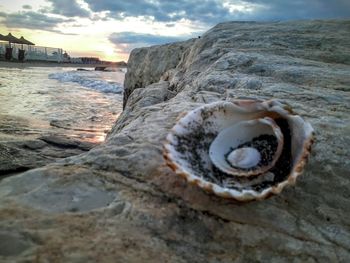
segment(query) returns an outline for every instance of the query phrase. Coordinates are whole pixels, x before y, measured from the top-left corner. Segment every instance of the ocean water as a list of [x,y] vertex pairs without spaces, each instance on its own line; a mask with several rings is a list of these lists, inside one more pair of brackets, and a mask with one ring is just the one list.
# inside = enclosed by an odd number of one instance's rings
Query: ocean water
[[108,93],[114,93],[121,94],[123,91],[122,83],[120,83],[120,80],[117,80],[118,74],[120,75],[125,72],[121,68],[121,70],[114,72],[115,71],[109,72],[104,71],[84,70],[67,71],[51,73],[48,76],[49,79],[55,79],[61,82],[69,82],[76,83],[84,87],[96,90],[101,92]]
[[29,67],[25,68],[0,68],[0,140],[13,140],[37,138],[44,135],[63,135],[90,142],[102,142],[105,138],[106,134],[118,117],[122,110],[122,96],[125,71],[122,69],[111,72],[97,71],[90,69],[79,71],[75,68],[53,67]]

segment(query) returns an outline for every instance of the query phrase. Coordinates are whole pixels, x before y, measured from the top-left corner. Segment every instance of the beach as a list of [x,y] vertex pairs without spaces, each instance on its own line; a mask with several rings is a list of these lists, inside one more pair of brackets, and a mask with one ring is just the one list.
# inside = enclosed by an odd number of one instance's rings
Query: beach
[[75,65],[67,64],[61,65],[50,63],[22,63],[0,62],[0,148],[2,147],[0,170],[2,176],[18,170],[23,170],[36,167],[57,159],[81,153],[104,141],[107,133],[119,115],[122,109],[122,101],[123,83],[125,71],[121,69],[110,71],[94,71],[94,65]]
[[[3,115],[0,134],[0,173],[8,177],[0,179],[0,262],[223,262],[349,262],[350,256],[350,190],[350,87],[350,20],[308,20],[281,22],[221,22],[202,35],[185,41],[132,49],[126,71],[98,72],[86,67],[79,71],[74,67],[0,67],[0,111]],[[231,142],[244,143],[245,148],[257,149],[270,166],[263,170],[256,163],[247,170],[242,166],[236,167],[229,159],[233,150]],[[226,159],[233,168],[241,168],[242,174],[225,172],[213,159],[212,153]],[[221,152],[211,147],[229,129]],[[271,154],[283,150],[274,162]],[[268,123],[269,128],[257,126],[257,122]],[[267,150],[271,159],[264,157],[263,149]],[[251,136],[242,142],[242,135]],[[261,135],[268,135],[265,143]],[[255,170],[256,174],[245,173]]]
[[12,61],[8,61],[0,60],[0,68],[6,67],[7,68],[17,68],[38,67],[61,67],[82,68],[88,68],[103,67],[114,68],[112,69],[121,68],[125,68],[125,66],[120,66],[116,64],[93,64],[73,63],[61,63],[53,62],[33,61],[26,61],[22,62]]

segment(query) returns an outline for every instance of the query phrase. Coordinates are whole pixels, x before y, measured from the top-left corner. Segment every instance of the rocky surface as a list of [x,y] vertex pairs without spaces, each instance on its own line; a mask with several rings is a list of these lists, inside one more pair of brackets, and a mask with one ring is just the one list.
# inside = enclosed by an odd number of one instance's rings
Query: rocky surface
[[45,136],[41,136],[35,139],[9,140],[0,141],[0,180],[4,177],[23,171],[43,166],[45,165],[64,158],[77,155],[86,152],[98,144],[94,143],[86,142],[80,140],[76,140],[66,136],[60,135],[49,135]]
[[[0,184],[0,242],[0,261],[7,262],[185,262],[350,262],[350,176],[350,134],[349,118],[350,96],[350,21],[339,21],[310,21],[279,23],[261,23],[235,22],[219,24],[200,38],[181,43],[133,50],[128,63],[129,70],[125,84],[125,110],[114,126],[105,143],[83,154],[2,180]],[[219,100],[229,100],[240,97],[283,99],[312,124],[316,131],[316,140],[309,165],[295,186],[284,190],[281,194],[264,201],[242,204],[220,199],[186,183],[167,167],[162,157],[162,142],[180,114],[203,104]]]
[[[7,176],[13,175],[30,169],[37,168],[64,158],[77,155],[86,152],[100,143],[96,141],[90,142],[82,139],[67,132],[67,133],[57,130],[40,129],[36,127],[33,128],[29,121],[24,118],[8,115],[0,114],[0,180]],[[65,131],[64,127],[61,122],[55,121],[51,121],[57,126],[61,123],[61,128]],[[69,127],[70,123],[66,122],[65,124]]]
[[[133,50],[133,55],[134,59],[130,59],[128,63],[128,70],[126,74],[124,85],[125,86],[124,93],[124,100],[123,107],[124,109],[128,98],[134,89],[143,88],[153,83],[156,83],[160,80],[161,76],[169,70],[174,69],[179,63],[185,51],[196,41],[192,39],[185,42],[181,42],[158,46],[149,47],[148,49],[142,48]],[[158,59],[160,63],[155,63],[154,58]]]

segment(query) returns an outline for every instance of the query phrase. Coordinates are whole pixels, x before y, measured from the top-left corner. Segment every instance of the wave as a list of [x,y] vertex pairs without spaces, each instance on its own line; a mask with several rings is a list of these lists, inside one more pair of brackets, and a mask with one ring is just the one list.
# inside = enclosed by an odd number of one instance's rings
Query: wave
[[115,93],[119,94],[123,92],[123,85],[119,83],[113,82],[109,82],[105,80],[100,79],[96,79],[96,75],[94,76],[85,75],[80,72],[70,71],[72,72],[64,72],[52,73],[48,75],[49,79],[55,79],[61,82],[70,82],[77,83],[82,86],[88,88],[100,91],[106,93]]

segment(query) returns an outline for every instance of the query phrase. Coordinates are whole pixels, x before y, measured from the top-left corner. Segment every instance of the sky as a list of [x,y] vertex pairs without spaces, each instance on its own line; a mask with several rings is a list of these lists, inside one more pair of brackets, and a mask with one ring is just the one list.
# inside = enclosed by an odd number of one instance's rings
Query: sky
[[277,21],[307,19],[319,19],[350,18],[350,0],[199,0],[68,0],[0,0],[0,33],[6,35],[10,32],[17,37],[22,36],[39,46],[56,47],[67,51],[72,57],[92,56],[111,61],[127,61],[130,52],[133,48],[161,44],[188,39],[199,36],[219,22],[238,20],[271,21]]

